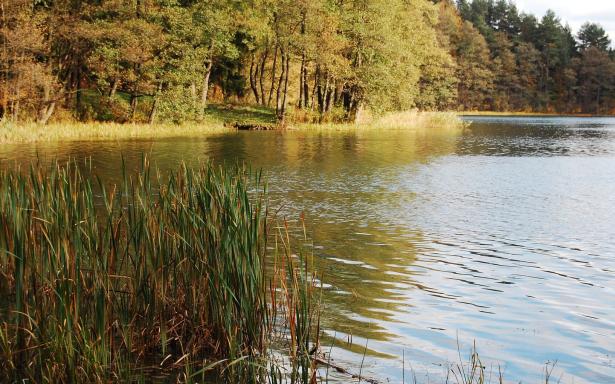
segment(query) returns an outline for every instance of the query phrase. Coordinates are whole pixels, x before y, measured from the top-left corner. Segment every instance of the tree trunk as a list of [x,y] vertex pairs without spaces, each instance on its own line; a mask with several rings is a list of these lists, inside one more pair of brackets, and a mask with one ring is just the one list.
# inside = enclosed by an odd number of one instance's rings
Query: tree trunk
[[323,109],[322,113],[323,115],[329,111],[331,100],[331,92],[332,94],[331,85],[331,79],[329,75],[327,75],[325,87],[324,98]]
[[302,54],[299,80],[300,80],[299,85],[299,91],[298,106],[301,110],[304,106],[304,96],[303,91],[305,64],[305,53]]
[[54,101],[52,101],[46,109],[45,113],[43,115],[39,121],[40,124],[45,125],[46,125],[53,113],[55,109],[56,102]]
[[319,111],[319,122],[322,123],[324,116],[327,111],[327,98],[329,94],[330,83],[330,79],[328,74],[326,74],[325,79],[325,83],[323,91],[322,89],[322,94],[321,96],[322,100]]
[[340,102],[340,97],[342,85],[337,81],[336,82],[335,87],[333,95],[333,105],[335,106],[339,106]]
[[267,103],[267,106],[270,107],[271,105],[274,88],[275,84],[275,80],[276,76],[275,77],[276,72],[276,68],[278,52],[278,47],[277,45],[275,46],[274,55],[272,68],[271,79],[271,86],[269,91],[269,95]]
[[130,105],[129,115],[129,119],[131,122],[135,120],[134,119],[136,115],[136,111],[138,103],[138,97],[136,93],[132,93],[134,94],[131,94]]
[[162,90],[162,82],[160,82],[158,86],[157,91],[154,97],[148,120],[149,124],[151,125],[154,123],[157,111],[158,104],[159,100],[159,96]]
[[311,102],[310,100],[311,109],[313,112],[316,102],[315,104],[315,99],[319,82],[320,80],[319,66],[317,66],[315,70],[314,77],[314,82],[311,95]]
[[361,101],[362,101],[356,86],[352,86],[348,91],[348,102],[346,110],[346,117],[349,122],[356,122],[359,111],[361,107]]
[[39,110],[38,123],[44,125],[46,125],[53,113],[55,109],[56,101],[51,99],[51,91],[49,85],[45,85],[44,89],[43,100],[43,104]]
[[[302,52],[301,65],[300,77],[299,90],[299,108],[307,108],[308,104],[308,93],[303,91],[306,87],[307,77],[307,72],[306,53],[305,48]],[[301,11],[301,28],[300,32],[303,37],[306,33],[306,29],[307,9],[303,8]]]
[[205,113],[205,110],[207,106],[207,99],[209,86],[209,82],[212,69],[213,65],[213,61],[209,61],[205,66],[205,73],[202,86],[201,93],[200,112],[200,116],[203,117]]
[[115,96],[117,89],[119,85],[119,81],[118,79],[114,79],[111,86],[108,94],[108,98],[111,99]]
[[317,67],[318,78],[319,78],[318,84],[316,89],[316,93],[318,105],[318,111],[321,115],[324,109],[324,96],[323,87],[320,80],[321,80],[321,74],[320,67]]
[[281,59],[281,69],[282,71],[279,77],[278,85],[276,95],[276,115],[278,119],[282,119],[281,112],[281,93],[284,79],[285,71],[285,54],[284,50],[280,47]]
[[285,73],[284,88],[283,95],[281,113],[281,117],[280,121],[283,126],[285,122],[286,112],[286,102],[288,91],[289,68],[290,60],[290,54],[286,54]]
[[306,109],[310,106],[309,103],[309,95],[308,74],[308,69],[307,62],[303,73],[303,86],[302,93],[303,91],[304,108],[307,108]]
[[260,100],[258,91],[256,83],[256,77],[258,70],[258,65],[256,65],[256,70],[255,67],[255,61],[254,54],[252,54],[251,65],[250,64],[249,76],[250,86],[254,94],[256,103],[259,104]]
[[261,60],[260,69],[259,82],[260,90],[261,104],[265,106],[265,95],[264,78],[266,61],[268,56],[269,51],[269,47],[267,46]]

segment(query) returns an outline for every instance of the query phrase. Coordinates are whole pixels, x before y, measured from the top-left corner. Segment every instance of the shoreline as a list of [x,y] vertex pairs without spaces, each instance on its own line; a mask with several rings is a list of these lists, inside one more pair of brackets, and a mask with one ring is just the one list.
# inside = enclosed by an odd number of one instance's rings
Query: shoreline
[[[0,123],[0,144],[21,144],[47,142],[93,141],[199,137],[237,132],[242,130],[304,132],[358,132],[381,131],[417,131],[427,129],[460,129],[469,125],[463,118],[470,117],[566,117],[589,118],[614,117],[613,115],[570,114],[519,112],[466,111],[462,112],[427,112],[409,111],[392,113],[363,122],[353,123],[329,123],[290,122],[285,126],[279,126],[272,115],[269,119],[257,118],[248,114],[241,116],[223,115],[229,111],[216,111],[202,122],[168,123],[147,124],[143,123],[90,122],[69,121],[65,122],[55,122],[45,125],[31,122],[27,123]],[[245,106],[239,110],[249,111],[249,107]]]
[[366,122],[352,123],[315,123],[291,122],[284,126],[280,126],[273,120],[256,119],[252,116],[219,116],[213,115],[201,122],[189,122],[177,124],[169,123],[146,124],[139,123],[87,122],[53,122],[47,125],[32,123],[0,123],[0,144],[17,144],[47,142],[78,141],[91,141],[193,137],[237,132],[241,130],[263,130],[297,132],[371,131],[398,130],[415,131],[425,129],[458,129],[467,125],[453,112],[427,112],[407,111],[405,112],[391,113]]
[[507,112],[485,111],[465,111],[463,112],[457,112],[456,114],[461,117],[472,116],[483,116],[520,117],[577,117],[592,118],[611,117],[615,117],[615,115],[611,114],[594,114],[572,113],[558,113],[536,112]]

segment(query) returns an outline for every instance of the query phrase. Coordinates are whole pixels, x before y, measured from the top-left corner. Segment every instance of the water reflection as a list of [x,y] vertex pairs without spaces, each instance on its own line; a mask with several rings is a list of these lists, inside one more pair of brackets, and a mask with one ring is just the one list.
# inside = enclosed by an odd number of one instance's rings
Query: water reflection
[[556,372],[564,374],[564,382],[610,382],[615,375],[615,311],[608,303],[615,301],[612,279],[615,268],[615,239],[612,234],[615,199],[615,119],[527,118],[480,118],[462,132],[439,131],[368,133],[241,132],[205,138],[0,146],[1,164],[26,163],[37,157],[43,160],[91,157],[93,171],[109,182],[119,181],[122,161],[132,170],[138,170],[143,152],[164,170],[174,168],[183,161],[192,167],[209,160],[221,163],[246,162],[266,172],[273,206],[280,207],[280,215],[296,221],[304,212],[317,268],[322,276],[325,309],[323,345],[332,346],[335,360],[357,371],[362,363],[362,373],[401,382],[403,365],[413,368],[419,382],[435,382],[446,374],[446,362],[458,360],[458,340],[464,354],[475,339],[487,365],[502,362],[509,378],[538,383],[544,362],[558,360]]
[[461,155],[473,155],[478,154],[508,156],[597,156],[611,155],[615,149],[615,129],[612,118],[543,117],[486,117],[465,117],[472,123],[458,149],[457,153]]

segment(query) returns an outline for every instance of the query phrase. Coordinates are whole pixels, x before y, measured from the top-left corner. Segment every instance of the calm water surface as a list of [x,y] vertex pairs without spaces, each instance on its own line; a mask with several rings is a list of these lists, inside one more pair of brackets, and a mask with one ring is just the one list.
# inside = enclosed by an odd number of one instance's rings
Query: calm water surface
[[401,383],[403,366],[407,383],[414,374],[418,382],[439,382],[450,364],[466,358],[474,341],[487,367],[501,367],[509,381],[539,383],[546,363],[557,361],[553,374],[565,383],[615,383],[615,118],[503,118],[469,117],[473,124],[462,132],[310,133],[242,132],[203,138],[0,146],[2,166],[39,159],[91,158],[95,172],[109,180],[118,180],[122,154],[130,168],[137,169],[141,153],[147,153],[160,168],[173,168],[183,161],[193,166],[209,159],[219,162],[245,161],[265,171],[274,202],[289,219],[296,219],[304,211],[317,267],[323,275],[325,345],[334,345],[332,353],[336,362],[358,372],[363,359],[362,374]]

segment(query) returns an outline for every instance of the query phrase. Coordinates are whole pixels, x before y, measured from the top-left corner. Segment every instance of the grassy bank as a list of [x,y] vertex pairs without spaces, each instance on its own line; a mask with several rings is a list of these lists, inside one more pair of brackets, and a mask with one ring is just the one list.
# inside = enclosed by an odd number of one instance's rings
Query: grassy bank
[[[287,240],[271,233],[265,195],[258,176],[237,168],[230,170],[208,166],[198,170],[180,169],[165,178],[145,163],[138,176],[125,175],[121,185],[96,185],[73,165],[0,172],[0,376],[11,382],[72,382],[95,383],[149,381],[154,377],[168,377],[171,381],[200,382],[211,368],[231,382],[282,382],[290,377],[297,383],[308,383],[315,370],[307,352],[315,336],[318,312],[312,297],[313,281],[291,256]],[[284,351],[286,375],[273,357],[273,346]],[[248,194],[248,189],[261,191],[258,195]]]
[[457,129],[462,128],[466,125],[454,112],[421,112],[412,110],[408,111],[391,113],[378,117],[367,117],[362,122],[342,124],[336,123],[312,124],[291,124],[289,129],[312,131],[374,131],[397,130],[414,130],[437,129]]
[[177,125],[171,124],[156,124],[152,125],[138,124],[98,123],[55,123],[47,125],[41,125],[33,123],[23,124],[6,124],[0,125],[0,143],[21,143],[67,141],[72,140],[101,140],[174,137],[191,137],[227,132],[231,129],[226,127],[219,121],[212,120],[199,123]]
[[41,125],[33,123],[0,123],[0,143],[23,143],[80,140],[110,140],[148,138],[193,137],[230,132],[236,130],[231,126],[236,123],[282,129],[312,131],[395,130],[438,129],[456,129],[464,125],[455,113],[443,112],[423,112],[411,111],[388,114],[377,118],[370,118],[363,122],[354,124],[329,123],[313,124],[294,122],[290,116],[288,126],[278,127],[273,110],[245,106],[223,105],[213,105],[208,108],[208,113],[204,121],[179,124],[127,124],[94,122],[88,123],[69,122],[65,123],[54,122],[48,125]]

